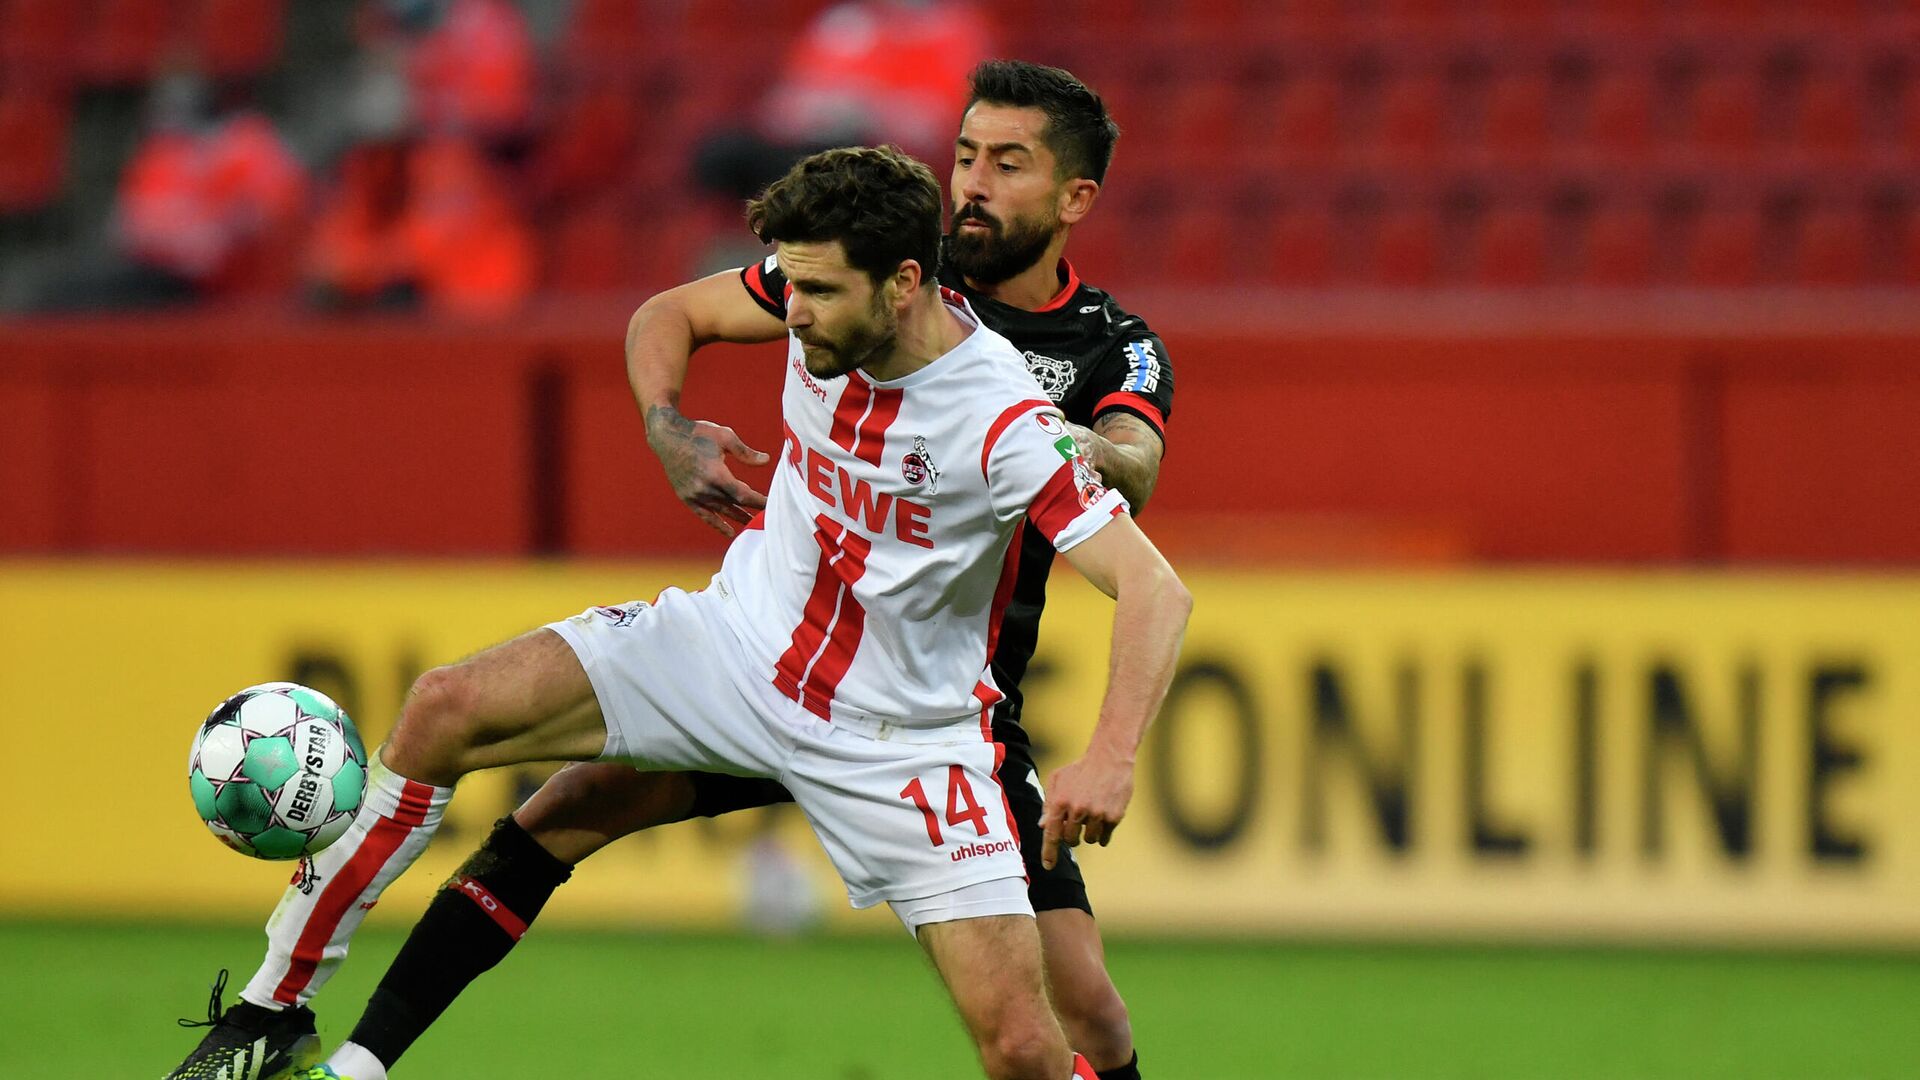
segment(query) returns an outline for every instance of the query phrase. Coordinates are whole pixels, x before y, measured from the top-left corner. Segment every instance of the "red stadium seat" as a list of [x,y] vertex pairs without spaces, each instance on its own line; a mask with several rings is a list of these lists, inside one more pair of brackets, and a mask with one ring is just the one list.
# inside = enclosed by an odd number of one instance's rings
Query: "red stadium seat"
[[664,191],[650,194],[636,202],[612,195],[565,213],[549,237],[547,273],[556,290],[580,292],[615,291],[638,298],[648,290],[671,287],[687,280],[719,241],[734,249],[753,242],[741,224],[740,206],[730,199],[702,200]]
[[1398,287],[1428,286],[1434,283],[1438,274],[1440,254],[1439,227],[1433,213],[1425,207],[1405,206],[1391,209],[1382,215],[1376,227],[1369,277],[1374,284]]
[[[1204,32],[1234,32],[1265,5],[1257,0],[1186,0],[1182,4],[1168,6],[1185,27]],[[1108,17],[1108,4],[1104,2],[1097,6],[1103,19]],[[1140,7],[1152,10],[1158,5],[1141,4]]]
[[1196,79],[1179,85],[1167,106],[1174,119],[1172,142],[1173,150],[1192,163],[1210,164],[1229,155],[1235,146],[1244,139],[1242,106],[1235,86],[1220,79]]
[[1696,89],[1691,104],[1690,122],[1686,128],[1686,139],[1692,149],[1718,155],[1748,157],[1757,149],[1759,138],[1760,107],[1757,80],[1748,73],[1723,72],[1707,76]]
[[673,6],[679,9],[682,20],[681,29],[697,41],[738,41],[744,27],[751,27],[766,40],[783,43],[798,35],[825,4],[793,1],[773,4],[744,0],[681,0]]
[[1501,206],[1490,212],[1478,231],[1478,242],[1473,271],[1474,280],[1479,284],[1500,287],[1535,286],[1543,283],[1547,275],[1547,223],[1545,214],[1534,206]]
[[1756,209],[1748,205],[1710,205],[1691,223],[1683,261],[1683,275],[1687,284],[1706,287],[1744,287],[1756,284],[1760,279],[1761,225]]
[[1185,207],[1167,223],[1164,274],[1177,284],[1216,285],[1238,278],[1245,270],[1230,255],[1235,235],[1241,229],[1239,224],[1226,207],[1203,203]]
[[1125,231],[1126,222],[1115,216],[1108,205],[1102,201],[1095,213],[1072,231],[1066,255],[1082,276],[1103,288],[1109,279],[1107,271],[1121,256],[1130,240]]
[[629,89],[609,79],[576,89],[558,106],[558,112],[530,166],[529,177],[537,198],[545,201],[575,202],[616,187],[627,171],[639,126],[638,98]]
[[562,292],[608,292],[632,285],[633,235],[628,221],[618,204],[609,200],[569,213],[548,230],[546,277],[549,287]]
[[613,73],[636,71],[659,51],[642,21],[641,5],[631,0],[576,0],[568,26],[563,36],[558,62],[564,69]]
[[0,0],[0,72],[13,82],[33,82],[43,85],[64,85],[71,77],[75,54],[80,44],[82,27],[88,13],[85,5],[71,0]]
[[1377,0],[1366,13],[1368,21],[1385,25],[1401,32],[1431,31],[1457,12],[1458,5],[1448,0]]
[[1617,70],[1604,73],[1594,84],[1588,106],[1584,137],[1590,149],[1605,159],[1641,160],[1650,148],[1653,128],[1653,96],[1650,81],[1644,73]]
[[1381,98],[1378,116],[1372,130],[1369,149],[1389,162],[1415,164],[1427,163],[1438,155],[1445,135],[1446,111],[1450,98],[1445,85],[1437,76],[1411,75],[1394,79],[1386,87]]
[[1492,0],[1487,4],[1489,16],[1495,21],[1503,35],[1512,36],[1538,35],[1549,27],[1553,18],[1560,13],[1562,5],[1556,3],[1552,0]]
[[1801,284],[1828,286],[1856,286],[1865,283],[1868,273],[1868,224],[1866,215],[1854,207],[1833,206],[1816,208],[1801,222],[1797,241],[1796,279]]
[[1579,282],[1586,285],[1615,287],[1644,286],[1652,280],[1654,268],[1655,228],[1651,214],[1639,207],[1620,206],[1600,209],[1587,223],[1581,261],[1577,276]]
[[1902,231],[1902,243],[1903,249],[1900,253],[1899,277],[1903,283],[1912,286],[1920,286],[1920,212],[1909,208]]
[[69,125],[67,100],[48,92],[18,91],[0,95],[0,152],[0,213],[26,212],[45,208],[56,199],[64,172]]
[[1549,88],[1544,78],[1532,73],[1510,73],[1495,79],[1489,93],[1481,136],[1485,148],[1505,157],[1523,159],[1537,159],[1544,151],[1548,142],[1548,112]]
[[1258,262],[1250,271],[1256,277],[1266,277],[1276,285],[1294,287],[1314,287],[1327,285],[1333,279],[1334,263],[1333,217],[1325,207],[1307,203],[1294,203],[1283,208],[1274,215],[1267,229],[1267,242]]
[[1857,156],[1863,146],[1864,113],[1867,88],[1862,82],[1839,73],[1827,72],[1812,77],[1805,87],[1794,116],[1792,140],[1796,147],[1820,157],[1844,162]]
[[226,78],[255,76],[265,71],[280,54],[286,9],[282,0],[204,0],[200,7],[196,34],[198,60],[209,75]]
[[1249,134],[1281,164],[1322,159],[1332,154],[1340,141],[1340,94],[1338,85],[1332,78],[1315,74],[1304,74],[1288,81],[1283,87],[1268,117],[1270,134],[1257,126]]
[[123,86],[143,83],[155,73],[163,56],[174,44],[182,12],[167,0],[100,0],[90,36],[80,55],[80,76],[90,83]]

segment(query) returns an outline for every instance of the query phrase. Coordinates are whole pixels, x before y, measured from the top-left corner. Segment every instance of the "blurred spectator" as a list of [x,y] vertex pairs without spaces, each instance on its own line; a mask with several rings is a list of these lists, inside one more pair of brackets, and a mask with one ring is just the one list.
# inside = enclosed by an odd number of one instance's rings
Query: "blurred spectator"
[[156,81],[148,102],[148,130],[123,172],[116,195],[111,251],[104,262],[54,271],[39,283],[23,306],[48,310],[159,306],[267,288],[276,284],[275,265],[284,265],[306,201],[308,177],[268,118],[250,108],[212,109],[209,86],[197,71],[181,68]]
[[519,9],[505,0],[374,0],[362,33],[368,49],[397,48],[407,79],[414,125],[424,134],[466,136],[489,150],[514,150],[529,134],[536,74],[534,46]]
[[448,314],[492,318],[513,312],[524,300],[533,286],[534,244],[499,175],[476,148],[462,140],[442,136],[369,143],[350,152],[315,229],[308,264],[317,300],[325,307],[412,307],[420,304]]
[[924,159],[936,160],[945,152],[967,92],[967,73],[991,52],[987,22],[970,4],[932,0],[856,0],[823,11],[793,46],[751,129],[722,132],[708,139],[697,151],[695,175],[704,188],[738,198],[753,195],[806,154],[832,146],[862,143],[894,143]]
[[[346,102],[354,144],[343,156],[316,222],[305,263],[314,301],[325,308],[427,308],[443,313],[482,318],[503,316],[517,309],[534,286],[534,241],[509,184],[468,125],[450,122],[442,99],[439,124],[426,125],[417,111],[423,100],[415,50],[375,46],[365,53]],[[383,10],[429,6],[380,1]]]

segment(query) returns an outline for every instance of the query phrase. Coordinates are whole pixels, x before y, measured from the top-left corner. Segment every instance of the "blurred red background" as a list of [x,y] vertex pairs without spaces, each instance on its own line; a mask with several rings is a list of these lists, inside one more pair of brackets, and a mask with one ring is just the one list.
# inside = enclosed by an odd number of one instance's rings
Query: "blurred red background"
[[[1039,8],[997,0],[979,7],[997,53],[1066,65],[1105,94],[1126,133],[1099,207],[1068,248],[1077,268],[1163,332],[1178,376],[1171,450],[1146,524],[1170,549],[1260,560],[1895,563],[1920,561],[1920,317],[1920,12],[1903,2],[1609,2],[1146,3],[1069,0]],[[652,291],[740,258],[738,202],[689,178],[704,138],[751,115],[825,4],[694,0],[599,0],[507,6],[535,62],[523,101],[498,130],[468,127],[531,250],[528,279],[479,307],[348,310],[316,304],[311,234],[354,143],[321,122],[345,108],[338,73],[391,45],[368,20],[408,5],[210,0],[0,0],[0,281],[18,284],[77,250],[112,248],[115,194],[162,76],[191,66],[222,100],[272,118],[314,180],[308,213],[250,236],[240,267],[163,312],[50,311],[19,303],[0,320],[0,553],[639,555],[715,551],[720,544],[670,499],[620,379],[618,344],[626,313]],[[699,360],[689,402],[765,447],[775,440],[772,355],[732,349]]]

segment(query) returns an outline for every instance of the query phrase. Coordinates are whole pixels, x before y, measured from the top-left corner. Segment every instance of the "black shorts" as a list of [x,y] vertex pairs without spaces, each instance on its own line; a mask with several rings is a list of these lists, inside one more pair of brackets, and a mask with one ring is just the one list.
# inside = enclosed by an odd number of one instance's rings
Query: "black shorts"
[[[1042,832],[1040,821],[1044,801],[1033,780],[1035,768],[1024,732],[1003,732],[996,723],[996,733],[1007,750],[998,774],[1018,829],[1029,882],[1030,900],[1036,912],[1072,908],[1092,914],[1084,880],[1070,849],[1063,847],[1051,871],[1041,866]],[[692,773],[696,793],[689,817],[716,817],[733,812],[791,802],[793,797],[775,780],[710,773]]]

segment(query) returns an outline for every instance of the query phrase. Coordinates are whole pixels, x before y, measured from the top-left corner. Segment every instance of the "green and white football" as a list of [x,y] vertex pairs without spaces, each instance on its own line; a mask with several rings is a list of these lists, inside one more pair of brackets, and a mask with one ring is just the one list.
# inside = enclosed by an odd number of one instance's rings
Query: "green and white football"
[[296,683],[278,682],[249,687],[227,699],[206,718],[192,742],[189,783],[195,808],[212,833],[230,848],[253,857],[274,860],[295,859],[318,852],[337,840],[350,826],[362,803],[368,758],[362,741],[347,713],[324,694]]

